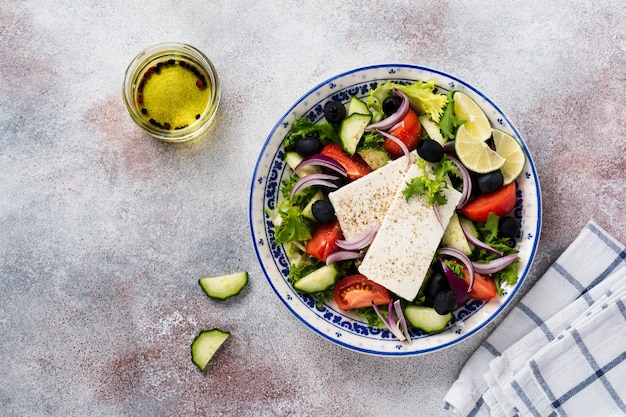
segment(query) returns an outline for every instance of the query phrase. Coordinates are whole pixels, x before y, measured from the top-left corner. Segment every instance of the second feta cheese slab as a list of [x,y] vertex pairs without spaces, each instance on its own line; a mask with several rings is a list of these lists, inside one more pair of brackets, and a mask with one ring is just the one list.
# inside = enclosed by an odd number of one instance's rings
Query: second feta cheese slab
[[396,193],[377,234],[358,269],[360,273],[406,300],[412,301],[418,293],[449,221],[462,195],[449,184],[442,192],[447,199],[447,204],[437,207],[441,220],[441,225],[436,216],[433,207],[428,205],[426,196],[414,195],[407,202],[402,191],[413,178],[422,175],[422,170],[413,163],[401,182],[395,184]]
[[342,187],[336,191],[329,193],[329,199],[334,209],[344,235],[346,239],[353,239],[374,227],[380,225],[396,193],[398,187],[407,172],[408,164],[416,159],[417,155],[415,150],[408,155],[395,160],[367,175]]

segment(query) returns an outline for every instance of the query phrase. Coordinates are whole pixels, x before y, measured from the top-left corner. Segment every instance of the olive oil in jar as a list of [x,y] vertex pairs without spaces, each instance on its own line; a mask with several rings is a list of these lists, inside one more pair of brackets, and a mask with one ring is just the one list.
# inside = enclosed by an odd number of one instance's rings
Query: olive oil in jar
[[160,61],[146,69],[143,74],[137,90],[137,100],[143,119],[152,125],[165,130],[178,130],[186,128],[198,121],[208,104],[211,93],[211,86],[207,83],[208,75],[192,63],[179,57]]
[[220,102],[220,87],[216,71],[211,62],[197,49],[189,45],[174,43],[163,43],[147,48],[134,59],[127,70],[123,90],[125,104],[133,120],[150,135],[167,142],[187,142],[197,139],[205,132],[214,120]]

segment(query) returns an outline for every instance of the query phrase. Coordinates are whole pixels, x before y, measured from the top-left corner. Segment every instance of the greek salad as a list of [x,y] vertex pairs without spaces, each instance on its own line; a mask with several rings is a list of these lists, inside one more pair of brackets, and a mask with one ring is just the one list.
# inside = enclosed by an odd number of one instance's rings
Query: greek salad
[[455,309],[471,300],[486,301],[499,295],[518,280],[516,265],[519,261],[515,240],[520,230],[520,222],[511,214],[517,203],[516,180],[525,165],[525,154],[516,139],[492,126],[482,110],[469,96],[460,91],[439,91],[433,81],[418,81],[408,84],[389,81],[376,87],[365,97],[352,96],[348,102],[329,100],[323,104],[324,118],[315,124],[306,118],[297,119],[283,144],[291,175],[281,183],[279,204],[268,213],[272,221],[275,243],[284,245],[290,262],[289,281],[298,292],[310,295],[319,304],[333,299],[339,309],[352,312],[366,319],[370,326],[389,329],[399,340],[411,341],[411,329],[428,333],[441,331],[449,324]]

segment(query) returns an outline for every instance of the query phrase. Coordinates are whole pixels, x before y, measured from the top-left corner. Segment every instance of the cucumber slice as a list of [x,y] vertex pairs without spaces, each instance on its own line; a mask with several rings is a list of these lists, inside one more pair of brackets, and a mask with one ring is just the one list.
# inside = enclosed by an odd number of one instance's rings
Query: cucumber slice
[[305,293],[314,293],[323,291],[335,284],[338,274],[337,270],[333,264],[329,265],[325,265],[303,277],[293,284],[294,288],[299,291]]
[[372,115],[366,103],[359,99],[355,96],[352,96],[347,106],[347,116],[357,113],[357,114]]
[[215,353],[228,338],[231,333],[216,329],[201,331],[191,344],[191,350],[192,362],[202,371],[204,371],[208,363]]
[[[463,216],[459,216],[459,221],[463,226],[468,233],[474,237],[478,237],[478,232],[474,222],[467,218]],[[474,246],[475,245],[470,245],[473,250]]]
[[390,160],[389,154],[385,151],[381,149],[367,148],[357,152],[373,171],[387,164]]
[[443,136],[440,129],[439,125],[433,121],[425,114],[418,116],[418,117],[422,126],[430,138],[438,142],[443,146],[447,141]]
[[312,206],[316,201],[326,198],[321,190],[318,190],[315,195],[311,198],[310,202],[305,207],[302,211],[302,215],[306,218],[310,220],[316,220],[312,213]]
[[441,241],[443,246],[455,248],[461,251],[467,255],[472,255],[472,248],[466,238],[461,227],[460,221],[458,216],[456,212],[454,212],[449,222]]
[[[292,170],[295,171],[295,169],[298,165],[304,159],[299,153],[291,151],[293,152],[286,152],[284,160]],[[314,165],[308,165],[299,169],[296,173],[302,177],[310,174],[317,173],[321,173],[322,169]]]
[[371,122],[371,115],[367,115],[355,113],[345,118],[341,123],[339,135],[340,137],[343,149],[350,155],[354,154],[364,132],[366,126]]
[[404,314],[409,324],[416,328],[424,331],[428,333],[431,333],[443,330],[453,317],[451,312],[445,315],[438,314],[433,308],[424,306],[408,305],[405,309]]
[[284,159],[285,161],[292,170],[295,170],[295,168],[303,159],[303,158],[299,153],[295,152],[286,152]]
[[246,285],[248,281],[248,274],[245,270],[241,272],[238,272],[228,275],[221,276],[200,278],[198,282],[206,295],[214,299],[225,300],[240,293],[241,291]]

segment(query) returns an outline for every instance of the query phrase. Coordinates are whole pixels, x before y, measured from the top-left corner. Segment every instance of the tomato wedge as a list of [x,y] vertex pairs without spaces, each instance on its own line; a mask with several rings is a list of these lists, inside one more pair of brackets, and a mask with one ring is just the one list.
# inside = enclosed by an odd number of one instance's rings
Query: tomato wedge
[[342,279],[334,286],[333,297],[339,308],[343,310],[347,310],[359,308],[371,307],[373,303],[377,305],[381,305],[388,304],[391,300],[388,290],[382,286],[370,280],[362,274],[355,274]]
[[509,213],[515,206],[517,201],[516,192],[516,184],[513,182],[492,193],[480,195],[461,208],[461,211],[470,219],[474,221],[483,223],[487,221],[488,215],[492,212],[501,217]]
[[339,223],[336,219],[335,221],[327,224],[319,223],[312,233],[312,238],[307,243],[304,250],[310,255],[323,262],[325,262],[328,255],[338,250],[337,240],[344,238]]
[[[421,124],[417,115],[412,109],[409,109],[404,117],[397,127],[389,133],[397,138],[405,144],[409,151],[415,150],[421,136]],[[383,146],[393,159],[403,156],[404,153],[399,145],[392,140],[387,138],[383,143]]]
[[329,144],[322,149],[321,154],[332,158],[343,166],[347,172],[347,177],[351,182],[368,174],[373,171],[366,162],[356,153],[352,156],[343,151],[341,145],[337,144]]
[[[485,301],[489,300],[497,295],[497,288],[495,283],[491,276],[474,273],[474,282],[472,288],[468,294],[469,298],[481,301]],[[465,266],[462,267],[463,276],[463,280],[468,287],[470,282],[469,272]]]

